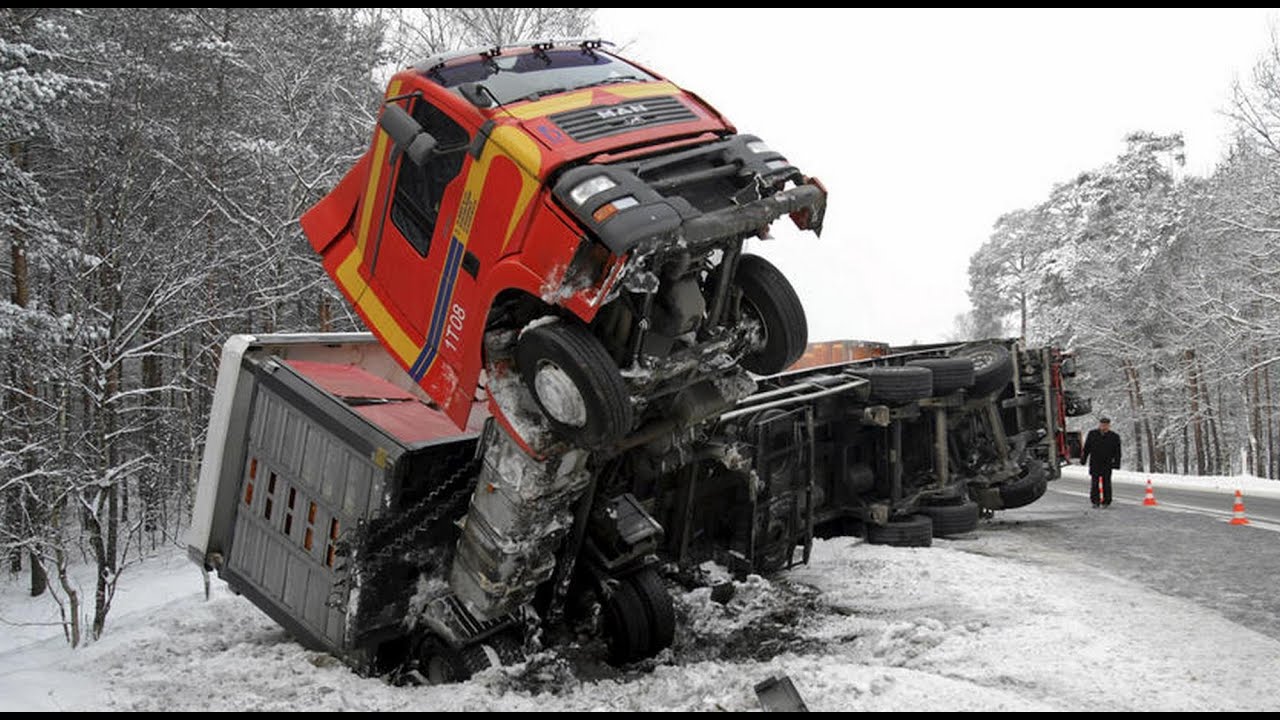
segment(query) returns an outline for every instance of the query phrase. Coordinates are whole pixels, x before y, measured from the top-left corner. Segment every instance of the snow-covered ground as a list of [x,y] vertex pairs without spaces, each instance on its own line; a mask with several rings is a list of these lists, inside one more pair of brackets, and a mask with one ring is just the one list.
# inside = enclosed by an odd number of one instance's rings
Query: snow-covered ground
[[[281,710],[741,710],[758,708],[752,687],[772,674],[789,674],[813,710],[1266,710],[1275,708],[1273,679],[1280,675],[1280,643],[1189,601],[1171,597],[1054,553],[1027,552],[1016,531],[981,532],[923,550],[870,546],[849,538],[817,542],[812,563],[770,580],[749,578],[725,606],[710,601],[709,590],[676,591],[682,626],[677,645],[654,664],[618,672],[588,661],[572,649],[543,653],[524,665],[488,672],[466,684],[446,687],[391,687],[380,680],[358,677],[328,656],[305,650],[249,603],[215,582],[213,598],[205,602],[199,574],[178,552],[149,561],[127,575],[104,639],[76,652],[65,648],[56,628],[3,626],[0,650],[0,709]],[[25,599],[7,582],[0,597],[0,619],[37,622],[48,602]]]

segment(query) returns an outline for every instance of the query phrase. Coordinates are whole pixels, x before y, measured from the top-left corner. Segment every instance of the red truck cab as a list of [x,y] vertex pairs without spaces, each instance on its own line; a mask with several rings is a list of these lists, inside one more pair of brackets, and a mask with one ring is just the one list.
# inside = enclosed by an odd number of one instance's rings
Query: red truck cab
[[[392,76],[370,147],[333,190],[303,216],[302,227],[328,272],[374,334],[448,417],[463,426],[482,382],[515,375],[557,435],[589,445],[606,444],[666,415],[683,391],[687,415],[734,399],[687,399],[689,387],[734,373],[739,364],[756,373],[779,372],[803,352],[806,338],[803,311],[785,277],[760,257],[741,254],[741,243],[786,213],[803,229],[820,230],[826,192],[756,138],[742,134],[705,102],[652,72],[607,51],[598,41],[569,44],[537,43],[437,56]],[[494,415],[508,422],[517,410],[492,391]]]

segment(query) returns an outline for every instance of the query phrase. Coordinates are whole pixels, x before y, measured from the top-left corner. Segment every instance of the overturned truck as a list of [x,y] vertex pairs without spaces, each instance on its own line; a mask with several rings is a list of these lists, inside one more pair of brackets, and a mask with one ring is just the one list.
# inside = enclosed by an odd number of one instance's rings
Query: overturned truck
[[820,232],[826,204],[825,188],[755,136],[743,135],[699,97],[591,42],[533,43],[440,55],[392,76],[370,147],[339,184],[301,219],[305,235],[372,335],[236,336],[224,348],[191,532],[190,553],[309,644],[336,654],[361,671],[441,683],[517,657],[527,642],[594,636],[615,664],[654,656],[671,644],[676,625],[666,579],[713,559],[739,572],[771,572],[806,560],[814,536],[858,533],[873,542],[913,545],[973,529],[980,513],[1032,502],[1058,472],[1072,359],[1051,348],[1029,349],[1009,340],[891,349],[874,358],[786,372],[807,348],[805,312],[785,275],[743,245],[785,217],[801,231]]
[[653,656],[671,643],[676,624],[663,576],[695,576],[698,565],[712,559],[738,572],[770,573],[805,561],[814,536],[859,535],[874,543],[927,546],[932,538],[972,531],[981,513],[1028,504],[1041,495],[1064,459],[1065,381],[1074,373],[1074,359],[1051,348],[1025,349],[1013,340],[899,349],[882,357],[760,378],[758,390],[719,416],[601,453],[556,443],[531,455],[489,415],[487,399],[476,400],[463,429],[443,415],[371,335],[234,336],[224,350],[189,544],[192,557],[265,610],[306,645],[334,653],[362,672],[443,683],[518,657],[531,629],[543,626],[546,638],[594,635],[616,664]]
[[645,454],[630,458],[632,480],[652,475],[651,484],[635,483],[652,503],[653,511],[667,531],[667,554],[685,567],[710,558],[741,572],[768,572],[806,561],[814,536],[860,535],[872,543],[927,547],[932,539],[974,531],[981,515],[1030,504],[1041,496],[1069,456],[1063,432],[1068,414],[1080,414],[1081,407],[1068,407],[1063,383],[1075,374],[1075,358],[1051,347],[1027,348],[1013,340],[979,342],[896,348],[880,357],[813,368],[760,379],[759,390],[707,426],[699,463],[688,463],[674,473],[646,473]]

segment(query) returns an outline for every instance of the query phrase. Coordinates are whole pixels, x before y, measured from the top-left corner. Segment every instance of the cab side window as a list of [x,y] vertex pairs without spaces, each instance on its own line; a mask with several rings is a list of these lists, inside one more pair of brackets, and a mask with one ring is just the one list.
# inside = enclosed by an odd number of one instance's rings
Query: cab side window
[[440,204],[447,186],[459,173],[465,159],[465,150],[470,139],[465,129],[442,111],[417,97],[413,101],[412,114],[421,126],[437,140],[436,152],[425,165],[420,166],[401,157],[391,210],[391,218],[395,226],[417,252],[423,257],[427,255],[438,218]]

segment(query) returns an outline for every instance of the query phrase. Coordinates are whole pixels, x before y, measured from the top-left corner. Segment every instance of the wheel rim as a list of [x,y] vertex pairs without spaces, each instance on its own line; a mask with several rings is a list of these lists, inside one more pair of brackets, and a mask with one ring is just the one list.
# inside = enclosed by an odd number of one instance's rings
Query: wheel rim
[[572,427],[582,427],[586,425],[587,417],[586,403],[581,391],[567,373],[552,361],[544,360],[539,364],[534,380],[534,390],[543,409],[551,418],[560,423]]
[[744,296],[741,300],[741,313],[744,319],[753,321],[756,325],[758,329],[759,347],[764,348],[768,346],[769,334],[768,329],[759,310],[756,305]]
[[982,351],[969,354],[967,356],[973,363],[975,370],[981,369],[993,363],[994,359],[994,352],[987,350]]

